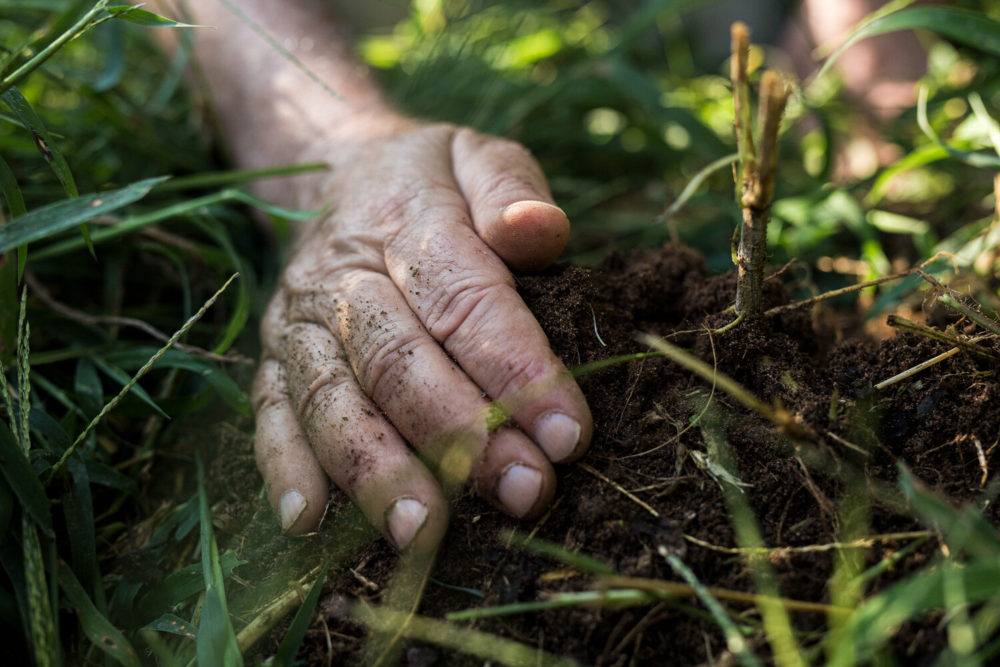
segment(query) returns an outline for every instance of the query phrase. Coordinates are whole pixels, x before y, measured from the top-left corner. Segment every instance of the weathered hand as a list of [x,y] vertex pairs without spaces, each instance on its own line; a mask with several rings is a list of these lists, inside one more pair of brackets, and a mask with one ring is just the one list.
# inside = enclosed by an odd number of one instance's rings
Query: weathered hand
[[[515,269],[539,269],[557,258],[569,236],[566,215],[554,205],[540,168],[521,145],[447,125],[421,125],[405,122],[385,136],[337,146],[321,201],[332,205],[328,215],[302,230],[262,326],[263,358],[252,396],[258,424],[254,450],[272,502],[286,531],[300,535],[318,525],[329,497],[328,476],[358,504],[370,521],[399,548],[429,548],[438,542],[447,525],[447,503],[436,478],[415,454],[419,452],[443,477],[468,475],[468,482],[483,497],[517,518],[538,515],[551,501],[556,483],[551,463],[576,459],[589,444],[593,423],[582,393],[550,349],[545,336],[518,295],[505,263]],[[510,414],[510,422],[497,428],[497,412]]]

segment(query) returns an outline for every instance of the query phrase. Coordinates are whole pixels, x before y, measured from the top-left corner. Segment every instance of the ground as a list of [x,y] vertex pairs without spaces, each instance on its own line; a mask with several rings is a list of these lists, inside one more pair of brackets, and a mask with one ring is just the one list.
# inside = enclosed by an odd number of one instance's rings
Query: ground
[[[611,255],[597,268],[558,266],[541,275],[519,277],[521,294],[540,320],[556,351],[570,367],[648,349],[636,340],[636,331],[662,336],[713,364],[766,402],[777,401],[820,435],[812,442],[793,441],[728,395],[662,356],[604,367],[579,378],[594,415],[596,437],[584,460],[559,470],[559,489],[551,511],[536,522],[516,522],[467,493],[456,500],[452,524],[418,610],[431,618],[462,609],[544,599],[555,591],[594,590],[594,577],[509,542],[511,529],[599,559],[620,576],[678,581],[664,555],[676,555],[707,585],[735,591],[755,590],[751,567],[734,550],[739,545],[723,488],[736,489],[724,476],[737,477],[742,494],[757,520],[783,598],[828,604],[836,550],[828,546],[843,539],[855,510],[877,538],[865,546],[862,567],[872,566],[910,545],[905,554],[867,584],[871,595],[934,558],[942,543],[890,499],[903,464],[930,489],[958,504],[981,502],[986,479],[998,466],[999,390],[989,365],[959,354],[923,373],[879,391],[872,386],[949,348],[909,333],[878,341],[836,328],[829,313],[800,310],[709,336],[706,332],[733,319],[724,312],[735,294],[733,276],[709,276],[698,253],[672,244],[661,249]],[[398,563],[397,554],[361,524],[355,511],[336,493],[321,532],[306,539],[278,535],[274,519],[249,482],[228,491],[219,511],[251,526],[228,544],[249,562],[236,572],[259,589],[282,585],[327,553],[336,563],[299,657],[309,665],[359,662],[365,630],[347,617],[345,599],[379,601]],[[691,598],[681,597],[624,608],[576,607],[485,618],[463,624],[590,664],[726,664],[724,634]],[[906,665],[932,663],[947,641],[934,616],[903,626],[891,648]],[[411,640],[400,659],[404,665],[481,664],[480,660]],[[255,480],[247,436],[231,443],[241,453],[215,466],[222,479]],[[827,619],[814,611],[791,616],[805,649],[813,648]],[[759,626],[760,616],[752,604],[726,603],[731,614],[747,627]],[[787,301],[778,277],[766,283],[769,307]],[[849,491],[860,488],[882,499],[867,510]],[[258,645],[265,654],[272,652],[286,624]],[[751,647],[762,656],[770,652],[759,632],[750,636]],[[990,504],[984,512],[994,523],[998,515]]]

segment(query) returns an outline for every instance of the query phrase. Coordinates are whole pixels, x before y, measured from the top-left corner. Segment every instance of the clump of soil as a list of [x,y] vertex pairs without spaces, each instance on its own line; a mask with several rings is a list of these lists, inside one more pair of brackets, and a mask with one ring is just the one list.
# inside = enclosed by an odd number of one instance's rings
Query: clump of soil
[[[894,483],[901,460],[928,486],[957,503],[974,501],[982,494],[983,470],[973,443],[977,437],[985,451],[987,471],[999,468],[1000,389],[988,367],[959,354],[926,372],[881,392],[872,385],[944,351],[943,345],[905,334],[881,342],[854,338],[834,345],[814,330],[809,313],[796,311],[767,322],[743,324],[719,336],[705,333],[733,318],[723,313],[736,293],[733,276],[709,276],[699,254],[671,244],[661,250],[610,255],[598,268],[559,266],[541,275],[518,279],[522,295],[539,319],[557,353],[570,367],[645,349],[635,339],[635,331],[662,336],[713,364],[767,402],[778,401],[826,437],[825,455],[841,472],[810,466],[772,425],[665,358],[648,358],[605,368],[579,379],[595,418],[595,439],[582,465],[560,469],[559,488],[551,512],[535,523],[518,523],[467,493],[456,504],[451,528],[420,606],[420,613],[438,617],[458,609],[540,599],[545,593],[588,588],[590,579],[566,570],[561,563],[505,543],[504,533],[513,529],[601,559],[622,576],[677,579],[661,554],[662,548],[680,557],[704,584],[742,591],[754,589],[746,563],[725,550],[737,546],[720,483],[697,460],[706,450],[705,420],[697,421],[707,403],[735,458],[736,471],[768,547],[822,545],[837,541],[838,503],[843,496],[843,469],[854,469],[874,482]],[[471,626],[595,665],[700,664],[719,659],[727,648],[717,625],[672,603],[626,608],[573,608],[477,620]],[[378,601],[398,561],[390,546],[377,539],[354,555],[337,578],[299,657],[311,664],[359,660],[365,631],[344,617],[340,595]],[[793,551],[772,560],[783,596],[799,600],[829,602],[828,586],[835,551]],[[944,645],[943,631],[924,623],[904,626],[893,647],[904,664],[930,663]],[[309,561],[317,549],[349,539],[325,532],[311,541],[272,536],[276,559]],[[404,665],[479,664],[477,660],[411,641],[402,655]],[[916,521],[877,505],[872,510],[871,531],[881,534],[919,529]],[[938,545],[932,539],[872,584],[874,591],[927,562]],[[795,614],[792,620],[802,632],[821,628],[826,621],[819,615]],[[873,564],[906,542],[878,541],[867,553]],[[788,301],[778,280],[768,280],[765,300],[768,306]],[[244,579],[265,578],[270,564],[257,562],[239,571]],[[259,529],[276,533],[270,513],[259,511],[254,522]],[[338,495],[328,526],[352,511]],[[755,609],[733,606],[734,610],[756,621]],[[481,600],[455,587],[481,590]],[[629,491],[641,504],[612,486],[608,480]],[[985,511],[996,522],[995,504]]]

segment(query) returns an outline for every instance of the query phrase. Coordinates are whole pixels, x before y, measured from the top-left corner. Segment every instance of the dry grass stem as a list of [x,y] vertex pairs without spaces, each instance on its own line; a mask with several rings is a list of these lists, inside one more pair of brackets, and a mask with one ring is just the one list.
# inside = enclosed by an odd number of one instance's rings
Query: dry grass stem
[[902,279],[917,272],[920,267],[915,267],[902,272],[826,292],[804,300],[775,307],[764,312],[764,317],[770,317],[801,308],[806,308],[826,300],[891,281]]
[[734,555],[757,555],[779,557],[797,553],[810,553],[844,549],[852,549],[869,548],[881,542],[902,541],[930,537],[936,535],[931,531],[912,531],[906,532],[882,534],[847,542],[837,542],[797,547],[725,547],[707,542],[687,534],[683,534],[684,539],[696,545],[716,552]]
[[[774,597],[715,587],[704,587],[712,596],[720,600],[751,605],[758,605],[763,602],[777,603],[788,611],[837,615],[848,615],[853,613],[853,609],[818,603]],[[598,580],[609,588],[628,588],[655,594],[691,597],[698,594],[692,585],[679,582],[632,577],[606,576]]]
[[610,479],[592,467],[582,462],[577,462],[577,466],[604,482],[637,504],[656,518],[660,518],[660,513],[616,482]]
[[956,347],[949,350],[885,380],[874,385],[875,390],[881,390],[899,382],[903,381],[937,364],[958,353],[960,349]]
[[966,352],[986,360],[995,362],[1000,360],[995,354],[971,341],[963,339],[953,334],[941,331],[917,322],[912,321],[897,315],[888,315],[887,324],[891,327],[900,329],[954,346]]
[[322,565],[317,565],[297,580],[293,582],[277,596],[258,611],[254,617],[237,635],[237,643],[241,652],[245,652],[280,622],[286,616],[302,604],[312,585],[322,569]]

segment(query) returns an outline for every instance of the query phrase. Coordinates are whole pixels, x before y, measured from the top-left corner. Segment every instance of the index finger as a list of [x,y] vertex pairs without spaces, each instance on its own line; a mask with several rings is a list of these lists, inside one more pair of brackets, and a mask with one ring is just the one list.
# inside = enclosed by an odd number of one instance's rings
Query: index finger
[[442,187],[435,195],[437,205],[430,217],[425,210],[407,211],[405,205],[398,215],[423,215],[430,220],[420,225],[401,225],[401,231],[385,246],[385,259],[390,275],[431,336],[445,347],[470,378],[492,398],[502,402],[517,424],[541,447],[552,462],[565,462],[580,456],[589,444],[593,422],[585,398],[563,364],[553,353],[544,334],[515,289],[511,273],[474,232],[459,193]]

